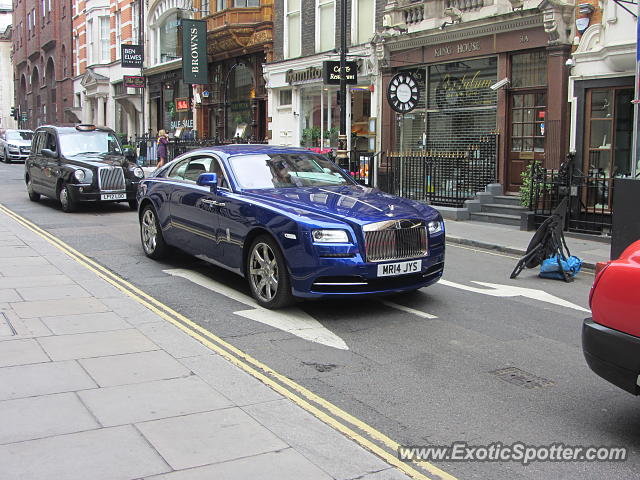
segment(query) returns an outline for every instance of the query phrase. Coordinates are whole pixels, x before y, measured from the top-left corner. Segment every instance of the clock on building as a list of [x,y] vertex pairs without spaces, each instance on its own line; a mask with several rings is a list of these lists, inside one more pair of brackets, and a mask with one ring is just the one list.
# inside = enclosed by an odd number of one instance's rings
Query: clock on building
[[387,99],[392,109],[400,113],[406,113],[411,111],[417,106],[420,97],[418,84],[417,80],[411,72],[398,72],[391,80],[387,89]]

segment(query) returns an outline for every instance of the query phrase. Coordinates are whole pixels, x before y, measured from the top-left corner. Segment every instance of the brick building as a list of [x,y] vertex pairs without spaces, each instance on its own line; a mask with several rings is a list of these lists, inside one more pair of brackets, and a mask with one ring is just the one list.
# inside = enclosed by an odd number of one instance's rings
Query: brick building
[[122,69],[121,64],[121,44],[139,44],[139,11],[140,0],[73,0],[73,76],[74,104],[73,112],[79,121],[108,126],[119,132],[130,136],[143,132],[141,93],[134,89],[125,88],[123,84],[123,75],[140,75],[139,69]]
[[5,128],[15,128],[17,123],[11,115],[11,108],[14,104],[13,66],[11,61],[12,47],[12,6],[10,0],[0,0],[0,71],[6,73],[0,77],[0,129]]
[[43,123],[65,123],[73,120],[69,113],[72,106],[73,94],[71,62],[72,57],[71,46],[71,0],[14,0],[13,6],[14,14],[14,26],[12,36],[13,50],[14,80],[16,104],[25,116],[21,123],[22,127],[34,128]]

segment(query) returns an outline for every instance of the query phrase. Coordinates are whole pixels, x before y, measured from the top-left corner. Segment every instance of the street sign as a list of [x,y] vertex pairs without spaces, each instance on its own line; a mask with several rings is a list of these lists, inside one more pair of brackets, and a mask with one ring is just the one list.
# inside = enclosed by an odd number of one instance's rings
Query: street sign
[[121,44],[121,66],[124,68],[142,68],[144,59],[143,46],[141,45],[125,44]]
[[123,78],[123,83],[125,88],[145,88],[145,76],[127,76],[126,74]]
[[[340,85],[340,61],[323,61],[323,83],[329,85]],[[351,85],[357,84],[357,62],[353,61],[346,61],[345,74],[346,84]]]
[[208,84],[208,63],[206,46],[207,32],[206,21],[200,20],[193,20],[181,19],[182,31],[182,45],[183,81],[188,84]]

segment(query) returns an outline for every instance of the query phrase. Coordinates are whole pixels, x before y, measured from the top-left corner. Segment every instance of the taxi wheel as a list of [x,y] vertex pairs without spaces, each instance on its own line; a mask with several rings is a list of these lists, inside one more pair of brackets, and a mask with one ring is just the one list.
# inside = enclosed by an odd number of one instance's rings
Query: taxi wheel
[[38,202],[40,199],[40,194],[35,192],[33,189],[33,184],[31,178],[29,177],[27,181],[27,192],[30,200],[34,202]]
[[163,237],[161,228],[154,209],[151,205],[146,205],[140,217],[140,228],[141,240],[144,252],[150,258],[155,259],[159,259],[167,255],[168,247]]
[[69,188],[66,184],[63,184],[59,191],[59,199],[62,209],[65,213],[69,213],[74,212],[77,208],[77,204],[72,200]]
[[279,309],[292,304],[294,300],[291,290],[290,280],[284,257],[274,239],[267,235],[261,235],[255,239],[249,251],[247,262],[247,276],[252,294],[260,306],[270,309]]

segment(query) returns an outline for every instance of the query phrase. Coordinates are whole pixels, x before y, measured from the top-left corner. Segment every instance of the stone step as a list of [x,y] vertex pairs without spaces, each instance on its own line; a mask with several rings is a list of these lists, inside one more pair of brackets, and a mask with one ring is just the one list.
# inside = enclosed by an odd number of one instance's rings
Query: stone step
[[514,215],[495,213],[488,213],[480,212],[478,213],[470,213],[470,220],[491,223],[506,225],[519,226],[520,224],[520,215]]
[[521,205],[519,196],[509,195],[501,195],[499,196],[494,196],[493,201],[493,203],[500,204],[511,205],[515,205],[519,206]]
[[520,213],[527,210],[526,208],[520,205],[516,205],[495,203],[486,203],[481,205],[481,212],[486,213],[493,213],[513,215],[520,216]]

